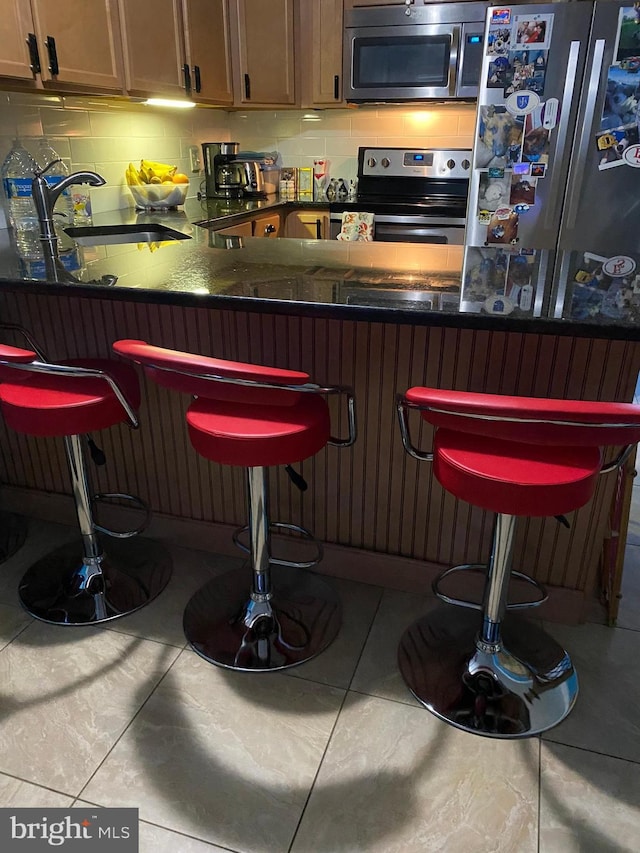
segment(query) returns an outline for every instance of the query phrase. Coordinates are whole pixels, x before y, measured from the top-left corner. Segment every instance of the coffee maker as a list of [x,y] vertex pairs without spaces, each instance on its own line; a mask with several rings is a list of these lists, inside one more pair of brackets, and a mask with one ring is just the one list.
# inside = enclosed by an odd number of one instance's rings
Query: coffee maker
[[210,142],[202,144],[205,175],[206,196],[216,198],[241,198],[245,180],[243,164],[235,160],[239,152],[239,142]]

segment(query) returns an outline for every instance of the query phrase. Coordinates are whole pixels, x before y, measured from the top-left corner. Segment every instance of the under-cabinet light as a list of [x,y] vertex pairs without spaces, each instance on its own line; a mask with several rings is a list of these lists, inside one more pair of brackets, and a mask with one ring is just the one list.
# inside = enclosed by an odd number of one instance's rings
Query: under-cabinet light
[[145,105],[175,108],[192,108],[196,106],[195,102],[183,100],[158,98],[150,98],[143,102]]

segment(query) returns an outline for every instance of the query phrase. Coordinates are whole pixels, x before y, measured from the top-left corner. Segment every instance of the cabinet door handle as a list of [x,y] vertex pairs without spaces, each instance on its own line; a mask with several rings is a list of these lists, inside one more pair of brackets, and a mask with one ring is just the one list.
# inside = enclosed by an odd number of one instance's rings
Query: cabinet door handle
[[250,99],[251,96],[250,91],[250,79],[249,74],[245,73],[244,76],[245,95],[246,99]]
[[265,235],[271,234],[275,232],[276,231],[276,227],[272,224],[267,224],[269,225],[265,226],[264,231]]
[[201,92],[201,76],[200,69],[199,65],[194,65],[194,72],[195,90],[196,94]]
[[334,78],[334,96],[335,100],[339,100],[339,96],[340,80],[339,75],[335,75]]
[[190,95],[191,93],[191,76],[190,69],[188,64],[183,64],[184,86],[187,94]]
[[28,34],[27,42],[30,58],[30,68],[33,74],[41,73],[41,67],[36,35],[33,32]]
[[318,218],[316,221],[316,239],[319,239],[318,240],[322,239],[322,235],[321,220]]
[[49,70],[53,77],[59,75],[59,69],[55,39],[49,35],[45,42],[48,51],[49,59]]

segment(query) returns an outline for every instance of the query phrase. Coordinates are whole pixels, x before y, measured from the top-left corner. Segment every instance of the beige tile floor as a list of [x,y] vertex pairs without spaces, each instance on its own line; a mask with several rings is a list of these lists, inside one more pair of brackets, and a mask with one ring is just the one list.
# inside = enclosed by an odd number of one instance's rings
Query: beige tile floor
[[499,741],[467,735],[438,721],[411,698],[396,670],[395,649],[402,630],[433,603],[429,599],[350,582],[337,582],[344,606],[344,630],[331,649],[314,661],[284,674],[253,675],[230,673],[207,664],[185,646],[180,617],[189,595],[208,578],[241,562],[174,547],[174,575],[169,588],[147,609],[102,628],[61,628],[32,621],[18,606],[15,589],[23,570],[38,557],[75,534],[68,528],[32,520],[28,540],[19,553],[0,567],[0,806],[129,806],[139,808],[142,853],[204,853],[217,850],[244,853],[499,853],[637,853],[640,846],[640,683],[636,675],[640,653],[640,518],[640,486],[635,487],[634,513],[618,628],[593,623],[576,627],[546,626],[574,655],[582,688],[576,709],[565,722],[539,739]]

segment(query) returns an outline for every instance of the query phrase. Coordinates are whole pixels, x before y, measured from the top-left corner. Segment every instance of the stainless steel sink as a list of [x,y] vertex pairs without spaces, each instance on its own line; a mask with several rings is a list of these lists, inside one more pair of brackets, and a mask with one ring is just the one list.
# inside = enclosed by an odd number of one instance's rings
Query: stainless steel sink
[[71,226],[64,228],[65,233],[73,239],[80,245],[92,246],[97,245],[131,243],[150,243],[174,240],[176,241],[190,239],[192,238],[188,235],[164,225],[147,223],[143,224],[99,226]]

